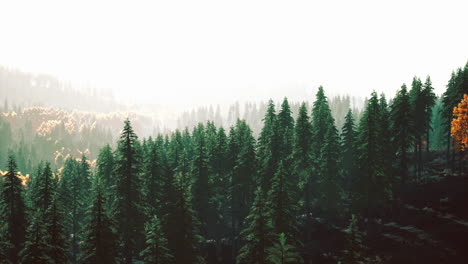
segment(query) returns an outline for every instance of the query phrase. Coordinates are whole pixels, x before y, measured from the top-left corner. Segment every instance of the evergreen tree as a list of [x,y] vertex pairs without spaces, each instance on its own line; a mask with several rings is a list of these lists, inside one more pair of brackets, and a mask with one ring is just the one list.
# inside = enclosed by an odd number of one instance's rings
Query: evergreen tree
[[238,120],[235,129],[231,130],[229,148],[229,152],[232,156],[232,164],[231,189],[231,207],[232,225],[233,233],[237,234],[242,227],[242,224],[247,214],[253,199],[252,198],[253,189],[256,173],[256,164],[255,141],[250,128],[245,121]]
[[167,234],[168,242],[168,247],[171,251],[174,257],[174,264],[197,263],[204,263],[203,259],[200,255],[197,247],[202,239],[198,232],[198,226],[199,224],[195,216],[191,203],[190,196],[181,183],[174,179],[171,189],[174,190],[173,204],[169,205],[170,210],[164,217],[163,226],[164,224],[163,233]]
[[311,121],[312,127],[312,137],[311,141],[312,147],[312,152],[315,158],[318,158],[322,155],[320,154],[322,147],[322,145],[325,140],[325,136],[330,126],[334,126],[334,120],[332,116],[328,101],[322,86],[320,86],[316,95],[312,110],[312,117]]
[[48,209],[45,216],[46,222],[47,244],[48,248],[47,253],[52,262],[57,264],[66,263],[68,259],[68,242],[65,228],[64,224],[64,213],[59,202],[57,198],[58,197],[55,193]]
[[259,187],[255,193],[255,199],[253,204],[247,217],[248,226],[241,232],[245,242],[244,246],[240,250],[236,262],[238,264],[249,264],[251,263],[264,264],[268,263],[268,249],[272,243],[272,230],[273,228],[270,214],[267,205],[264,192]]
[[320,191],[318,195],[318,206],[323,212],[337,214],[341,201],[341,190],[339,186],[340,175],[339,174],[339,162],[338,157],[340,156],[339,151],[339,139],[338,132],[332,124],[326,132],[320,155],[318,173],[318,183]]
[[0,224],[1,232],[0,236],[2,247],[2,251],[5,251],[5,258],[12,263],[18,263],[19,259],[19,253],[23,246],[25,241],[25,235],[27,222],[26,219],[26,207],[23,198],[23,187],[20,179],[17,174],[17,168],[14,158],[10,155],[7,166],[8,169],[2,185],[0,197]]
[[405,184],[408,177],[408,150],[412,144],[414,135],[412,131],[413,125],[413,120],[411,114],[411,107],[409,97],[406,86],[404,83],[395,97],[391,106],[390,116],[391,118],[391,129],[393,137],[393,144],[395,148],[397,160],[397,167],[401,176],[401,184]]
[[52,171],[50,167],[50,163],[48,161],[44,167],[42,172],[40,172],[36,175],[37,179],[35,179],[35,184],[32,191],[33,193],[32,201],[33,203],[33,207],[39,210],[43,213],[45,213],[49,207],[51,203],[53,195],[54,190],[53,189],[53,176]]
[[385,175],[382,167],[381,154],[383,150],[381,143],[381,125],[379,100],[376,93],[373,91],[360,121],[358,133],[357,148],[357,164],[359,172],[358,176],[352,186],[353,192],[352,196],[353,200],[354,209],[360,211],[364,211],[368,214],[373,212],[387,201],[390,190],[388,185],[386,185]]
[[27,235],[25,245],[20,254],[21,259],[21,263],[49,264],[53,262],[48,253],[50,248],[47,242],[47,234],[46,225],[44,217],[44,213],[41,213],[39,209],[35,211],[32,217],[31,222],[27,230]]
[[115,181],[112,174],[115,164],[112,148],[107,144],[100,150],[98,156],[96,164],[96,174],[98,177],[102,179],[102,181],[103,185],[108,187],[107,190],[110,190],[111,188],[115,183]]
[[210,208],[209,198],[211,195],[209,180],[209,161],[205,131],[204,126],[200,123],[196,129],[195,129],[193,134],[195,146],[194,156],[192,168],[192,178],[194,182],[193,187],[193,205],[201,224],[201,232],[205,237],[207,234],[207,226],[213,223],[208,223]]
[[162,232],[159,219],[155,216],[145,225],[146,239],[146,248],[141,252],[144,262],[150,264],[161,264],[172,263],[173,259],[172,255],[167,247],[167,240]]
[[284,164],[281,160],[277,172],[272,182],[272,187],[268,195],[268,206],[271,210],[270,214],[272,221],[273,231],[276,233],[284,233],[288,239],[293,241],[296,240],[299,233],[298,226],[298,222],[296,218],[297,206],[292,197],[291,186],[288,180],[290,169],[284,166]]
[[410,101],[412,107],[411,111],[413,118],[413,124],[414,126],[412,130],[413,134],[414,144],[413,143],[414,149],[415,171],[417,177],[420,177],[422,173],[422,139],[424,135],[425,131],[425,105],[424,98],[422,92],[422,83],[420,79],[414,76],[411,89],[409,93]]
[[139,159],[137,150],[135,146],[138,139],[132,128],[128,118],[124,123],[124,128],[119,139],[116,157],[116,164],[114,174],[116,178],[116,186],[115,193],[116,197],[115,212],[115,217],[117,224],[117,232],[120,237],[121,250],[123,263],[132,263],[133,259],[138,256],[139,248],[143,241],[143,224],[142,199],[139,175]]
[[[310,215],[312,207],[312,190],[311,163],[312,159],[311,154],[311,145],[312,129],[307,110],[306,104],[302,103],[299,109],[299,113],[296,121],[296,125],[294,129],[293,154],[293,176],[292,181],[293,191],[293,195],[304,200],[303,211],[308,215]],[[300,191],[296,188],[302,184],[302,195],[295,195]]]
[[81,263],[87,264],[98,263],[115,263],[116,247],[117,237],[114,232],[114,223],[109,216],[105,207],[106,202],[104,192],[104,186],[101,181],[105,180],[104,174],[96,180],[93,192],[93,202],[91,207],[88,212],[88,221],[84,229],[85,230],[84,241],[82,245],[82,254]]
[[341,139],[341,159],[343,170],[343,188],[348,192],[350,191],[350,187],[357,174],[356,167],[356,136],[355,124],[353,116],[351,109],[350,109],[345,117],[345,122],[342,128]]
[[275,112],[275,106],[272,100],[269,100],[267,111],[263,120],[264,124],[258,140],[259,175],[259,183],[261,186],[263,191],[267,192],[270,189],[271,181],[277,169],[279,158],[280,160],[280,140],[278,126],[277,116]]
[[346,231],[346,245],[344,263],[359,263],[364,259],[365,248],[363,244],[362,234],[359,230],[357,217],[354,215],[352,215],[349,225]]
[[429,152],[430,147],[429,142],[430,144],[430,132],[432,129],[431,123],[432,117],[432,112],[434,107],[436,103],[437,98],[434,92],[434,88],[432,86],[432,82],[429,75],[427,77],[422,89],[422,99],[424,103],[424,131],[426,143],[426,152]]
[[280,264],[295,263],[293,264],[304,263],[301,257],[298,253],[295,247],[291,245],[286,242],[287,241],[286,237],[284,233],[280,233],[278,237],[278,241],[274,243],[272,247],[268,249],[268,259],[270,263],[275,264]]
[[162,185],[161,187],[162,177],[163,170],[162,172],[161,156],[160,152],[159,147],[156,143],[150,140],[148,144],[148,152],[145,157],[143,179],[144,184],[143,187],[143,192],[148,216],[154,215],[159,208],[159,203],[161,199]]
[[292,145],[294,129],[294,120],[291,113],[291,109],[288,102],[287,98],[284,98],[283,102],[282,102],[280,110],[277,117],[278,121],[278,128],[279,140],[281,141],[279,159],[286,160],[284,159],[289,158],[292,153],[292,149],[293,145]]

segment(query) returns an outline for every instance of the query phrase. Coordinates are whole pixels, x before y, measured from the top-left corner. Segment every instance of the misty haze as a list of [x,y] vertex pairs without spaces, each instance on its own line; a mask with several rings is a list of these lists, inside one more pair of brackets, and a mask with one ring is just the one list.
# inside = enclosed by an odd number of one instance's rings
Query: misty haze
[[0,3],[0,264],[33,263],[105,264],[109,263],[216,264],[318,264],[468,263],[468,179],[466,151],[468,144],[468,35],[466,31],[466,1],[325,1],[106,1],[19,0]]

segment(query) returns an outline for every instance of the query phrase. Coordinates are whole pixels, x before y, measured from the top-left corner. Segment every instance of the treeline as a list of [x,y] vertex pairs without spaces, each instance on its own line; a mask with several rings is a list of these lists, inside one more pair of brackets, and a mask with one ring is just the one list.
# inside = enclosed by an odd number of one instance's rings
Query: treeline
[[112,93],[110,90],[97,89],[89,87],[79,90],[76,85],[72,85],[71,82],[60,80],[56,77],[44,74],[34,74],[21,71],[13,68],[9,68],[0,66],[0,93],[5,100],[5,104],[16,111],[21,106],[25,107],[42,105],[46,102],[46,106],[59,107],[65,109],[72,110],[76,109],[81,110],[103,112],[115,111],[119,109],[123,109],[123,106],[116,102]]
[[[5,260],[15,263],[130,263],[140,260],[146,263],[294,263],[309,262],[311,258],[304,246],[314,239],[301,234],[313,218],[321,217],[331,224],[342,225],[350,220],[345,251],[334,252],[336,259],[348,264],[367,260],[359,223],[362,219],[381,217],[391,213],[397,207],[401,188],[410,183],[419,181],[424,167],[422,156],[430,150],[431,119],[436,99],[429,76],[424,82],[415,76],[410,89],[404,84],[389,104],[385,96],[372,93],[357,123],[350,109],[339,134],[322,86],[318,91],[310,114],[304,102],[299,108],[297,119],[293,118],[288,100],[284,99],[278,112],[272,100],[268,104],[258,141],[246,121],[240,119],[227,131],[211,122],[199,124],[191,131],[187,129],[170,134],[139,140],[128,119],[125,123],[115,151],[108,145],[102,148],[97,159],[96,169],[92,173],[85,157],[80,160],[68,159],[62,170],[53,173],[48,163],[39,165],[26,187],[17,179],[14,158],[10,158],[1,189],[1,256]],[[454,74],[443,98],[446,122],[451,119],[449,102],[458,102],[464,93],[468,93],[468,66]],[[445,126],[445,132],[449,133],[451,127]]]
[[[258,103],[252,102],[245,102],[242,107],[239,102],[229,105],[226,114],[218,105],[214,108],[213,106],[203,107],[199,107],[190,111],[183,112],[177,119],[177,129],[182,130],[187,127],[191,129],[201,123],[205,123],[210,120],[218,127],[223,126],[226,128],[236,124],[238,119],[245,120],[252,130],[256,138],[259,135],[263,125],[262,120],[268,108],[268,102],[263,101]],[[341,128],[344,123],[344,119],[349,109],[353,109],[353,115],[355,119],[359,118],[365,102],[359,98],[347,96],[335,96],[329,100],[329,105],[337,127]],[[290,102],[291,113],[297,117],[301,103],[299,102]],[[310,111],[310,104],[306,102],[306,108]],[[280,108],[280,104],[276,104],[276,109]]]

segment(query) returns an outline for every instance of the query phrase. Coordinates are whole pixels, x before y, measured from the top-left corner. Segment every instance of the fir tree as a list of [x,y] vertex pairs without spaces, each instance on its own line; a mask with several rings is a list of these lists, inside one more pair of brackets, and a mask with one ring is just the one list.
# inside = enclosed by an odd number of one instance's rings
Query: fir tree
[[[299,109],[299,113],[296,121],[296,125],[294,129],[293,154],[293,173],[292,183],[293,187],[302,185],[302,195],[296,195],[296,197],[304,199],[303,211],[308,215],[310,215],[312,207],[312,186],[313,184],[311,174],[311,163],[312,159],[311,154],[311,145],[312,129],[307,110],[306,104],[302,103]],[[297,189],[292,192],[300,192]]]
[[46,221],[47,243],[48,247],[47,254],[53,263],[59,264],[67,262],[68,258],[68,242],[65,227],[64,217],[64,213],[58,200],[58,196],[54,194],[51,204],[46,213],[45,217]]
[[373,212],[387,201],[390,190],[388,185],[380,184],[386,182],[384,178],[386,174],[382,171],[381,152],[384,148],[381,144],[381,125],[379,100],[376,93],[373,91],[360,121],[358,133],[357,148],[357,164],[359,172],[358,176],[353,183],[353,201],[354,209],[359,211],[363,210],[367,213]]
[[237,233],[245,219],[251,204],[253,189],[256,173],[255,139],[250,128],[245,121],[238,120],[235,129],[231,130],[230,136],[229,153],[234,156],[230,158],[234,160],[232,162],[231,193],[231,207],[232,225],[233,233]]
[[207,226],[212,223],[208,223],[210,207],[209,198],[211,195],[209,180],[209,161],[205,131],[204,126],[200,123],[193,133],[195,148],[192,170],[192,178],[194,182],[193,187],[193,205],[201,224],[201,230],[203,235],[207,236]]
[[18,263],[19,257],[19,253],[23,246],[25,241],[25,235],[27,222],[26,219],[26,207],[23,198],[23,187],[20,179],[17,174],[17,168],[14,158],[10,155],[7,166],[8,169],[3,182],[0,197],[0,222],[1,232],[0,237],[3,251],[5,251],[5,258],[12,263]]
[[411,107],[409,97],[406,86],[404,83],[395,97],[391,106],[390,116],[391,122],[391,129],[393,137],[393,143],[397,159],[397,167],[401,176],[401,184],[405,184],[408,177],[408,151],[413,141],[413,134],[412,130],[413,126],[413,121],[411,113]]
[[294,120],[291,113],[291,109],[288,102],[287,98],[284,99],[277,117],[278,121],[278,131],[280,142],[281,140],[279,159],[283,159],[289,158],[292,153],[292,146],[294,127]]
[[343,183],[344,189],[348,192],[350,191],[350,187],[352,182],[355,178],[357,173],[355,164],[356,160],[356,135],[355,124],[353,116],[351,109],[350,109],[345,117],[345,122],[342,128],[341,139],[341,159],[343,170]]
[[277,116],[275,112],[275,105],[271,99],[268,104],[268,108],[263,120],[264,124],[258,140],[259,175],[259,183],[264,191],[266,192],[270,189],[271,181],[277,169],[279,158],[280,160],[280,140],[278,126]]
[[27,235],[25,245],[20,254],[21,259],[21,263],[49,264],[53,262],[49,255],[49,251],[50,247],[47,242],[47,234],[46,225],[44,217],[44,213],[41,213],[40,210],[36,210],[33,215],[29,226],[27,230]]
[[295,263],[293,264],[304,263],[301,257],[298,253],[295,247],[291,245],[286,242],[287,241],[286,237],[284,233],[280,233],[278,236],[278,241],[274,242],[272,247],[268,249],[268,259],[270,263],[275,264],[280,264]]
[[255,200],[246,219],[248,221],[248,225],[241,233],[245,242],[244,246],[240,250],[236,262],[238,264],[248,264],[253,263],[264,264],[268,263],[268,249],[272,244],[272,234],[273,228],[269,211],[267,207],[267,203],[264,192],[259,187],[255,193]]
[[110,190],[111,188],[110,187],[115,184],[115,181],[112,174],[115,164],[114,156],[113,155],[112,149],[107,143],[99,152],[99,154],[97,159],[96,168],[96,175],[103,180],[102,181],[102,182],[104,186],[108,186],[109,188],[106,189]]
[[148,146],[148,152],[145,157],[143,179],[144,184],[143,187],[143,192],[148,216],[154,215],[159,208],[159,203],[161,199],[162,185],[161,187],[162,177],[162,173],[161,156],[159,148],[157,144],[151,140]]
[[144,262],[150,264],[161,264],[172,263],[173,259],[172,255],[167,247],[167,240],[162,232],[159,219],[155,216],[145,225],[146,239],[146,248],[141,252]]
[[140,192],[139,165],[139,159],[137,150],[135,146],[138,139],[132,128],[129,120],[124,121],[124,128],[121,134],[116,155],[116,165],[114,173],[116,180],[116,186],[115,193],[116,197],[115,212],[114,216],[117,222],[117,232],[120,237],[122,260],[125,263],[132,263],[133,259],[138,256],[139,248],[143,241],[143,225],[142,196]]
[[339,186],[340,175],[339,174],[339,159],[338,161],[339,153],[339,139],[338,132],[332,124],[326,132],[320,155],[318,173],[318,183],[319,187],[318,202],[318,206],[323,212],[337,214],[341,201],[341,190]]
[[425,83],[423,85],[422,92],[421,90],[422,95],[422,99],[424,103],[424,131],[426,143],[426,152],[429,152],[430,146],[430,132],[432,129],[431,123],[432,117],[432,112],[434,107],[436,103],[437,98],[434,92],[434,88],[432,86],[432,82],[430,78],[430,76],[427,76]]
[[356,216],[352,214],[348,228],[346,230],[346,245],[344,263],[360,263],[363,259],[366,248],[363,244],[362,234],[359,230],[358,224],[358,220]]
[[272,220],[273,230],[276,233],[284,233],[289,240],[295,240],[299,232],[298,227],[298,222],[296,218],[297,206],[292,197],[291,186],[289,181],[288,181],[290,170],[289,168],[284,166],[284,164],[281,160],[277,172],[272,182],[272,187],[268,195],[268,206],[271,210],[270,215]]
[[104,177],[99,177],[96,181],[93,192],[93,202],[91,207],[88,212],[88,221],[84,229],[85,230],[84,241],[82,245],[82,255],[81,262],[85,264],[100,263],[115,263],[116,247],[117,237],[114,232],[114,223],[109,216],[105,207],[106,204],[103,185]]

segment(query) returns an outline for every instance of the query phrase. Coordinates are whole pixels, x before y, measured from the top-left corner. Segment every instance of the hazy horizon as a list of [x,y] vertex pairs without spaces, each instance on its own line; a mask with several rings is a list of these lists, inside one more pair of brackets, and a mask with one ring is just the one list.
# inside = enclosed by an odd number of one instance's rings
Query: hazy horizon
[[403,82],[409,84],[415,75],[424,79],[430,74],[436,94],[442,94],[453,70],[464,65],[468,58],[466,52],[468,45],[468,34],[463,34],[464,12],[468,6],[466,1],[431,2],[425,1],[378,3],[373,1],[312,3],[305,1],[282,3],[274,1],[244,1],[233,3],[222,3],[218,1],[186,2],[172,1],[168,3],[138,1],[132,5],[111,1],[87,1],[76,3],[60,1],[17,1],[0,4],[0,26],[4,40],[0,44],[0,64],[30,72],[47,73],[63,79],[98,88],[111,89],[118,99],[128,103],[161,104],[175,107],[226,104],[236,101],[257,101],[287,97],[294,101],[308,100],[320,85],[324,86],[328,95],[349,94],[366,98],[373,89],[392,97]]

